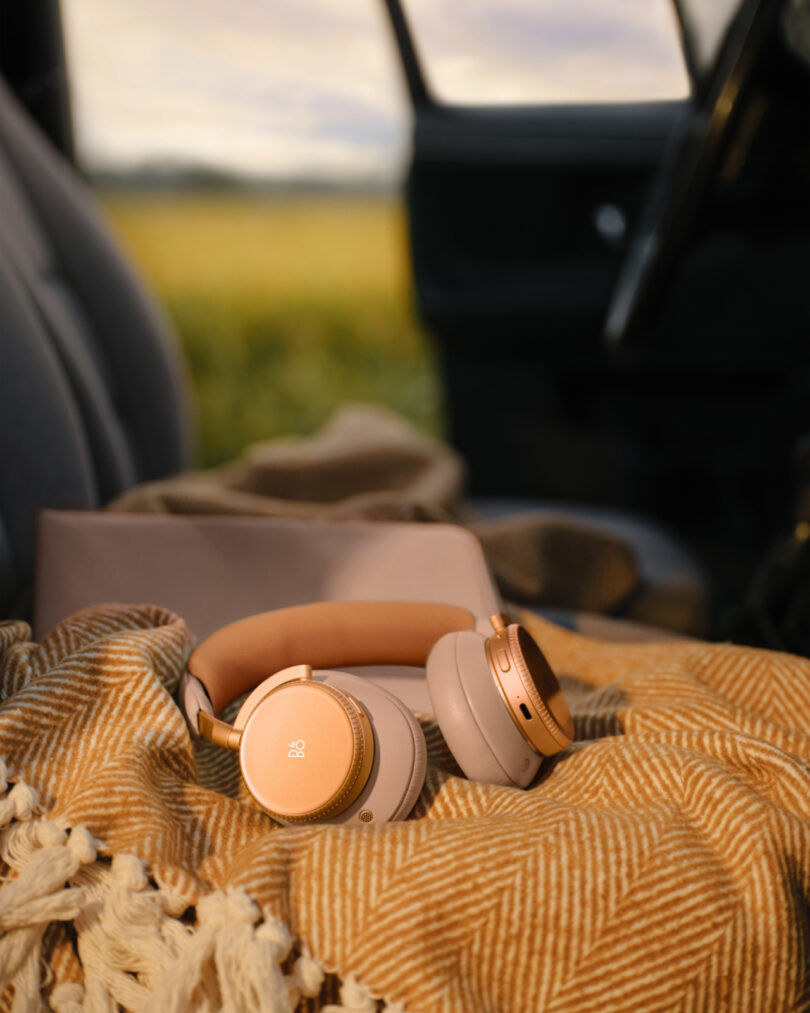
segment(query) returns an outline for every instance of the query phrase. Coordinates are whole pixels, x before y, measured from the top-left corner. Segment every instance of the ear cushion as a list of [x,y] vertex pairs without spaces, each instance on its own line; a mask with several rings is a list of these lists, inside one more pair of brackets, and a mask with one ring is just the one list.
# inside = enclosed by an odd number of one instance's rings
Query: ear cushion
[[392,696],[393,703],[400,711],[411,732],[414,750],[413,768],[410,782],[406,789],[399,807],[391,817],[391,820],[405,819],[416,803],[425,781],[427,762],[427,748],[423,730],[411,711],[397,698]]
[[532,748],[515,725],[490,670],[485,648],[486,638],[475,631],[446,634],[433,648],[427,662],[428,688],[435,715],[448,746],[467,777],[472,780],[503,785],[524,787],[530,783],[539,768],[542,759]]
[[360,819],[360,812],[373,812],[373,823],[378,824],[386,821],[404,819],[413,807],[424,784],[427,754],[425,739],[420,725],[413,715],[403,703],[383,688],[362,677],[343,672],[331,671],[316,674],[315,678],[349,693],[366,710],[374,735],[375,754],[367,785],[352,805],[330,822],[366,823]]

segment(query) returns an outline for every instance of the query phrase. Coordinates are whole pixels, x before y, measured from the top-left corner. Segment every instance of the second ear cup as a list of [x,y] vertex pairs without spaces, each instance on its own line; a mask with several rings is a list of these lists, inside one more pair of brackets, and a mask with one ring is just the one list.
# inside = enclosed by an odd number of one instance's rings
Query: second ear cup
[[486,637],[474,631],[446,634],[433,648],[427,662],[428,689],[436,718],[448,746],[467,777],[472,780],[509,786],[524,787],[531,783],[543,759],[532,749],[515,724],[493,678],[486,655]]

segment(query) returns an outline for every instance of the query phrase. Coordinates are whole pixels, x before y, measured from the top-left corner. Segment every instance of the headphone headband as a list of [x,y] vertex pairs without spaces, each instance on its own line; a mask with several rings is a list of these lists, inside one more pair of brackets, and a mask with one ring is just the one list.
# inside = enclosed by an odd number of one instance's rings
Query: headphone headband
[[229,703],[274,673],[294,665],[307,664],[316,669],[329,669],[376,664],[424,666],[433,646],[444,634],[475,629],[475,618],[468,610],[447,604],[416,602],[350,602],[340,601],[297,606],[251,616],[228,625],[207,638],[192,652],[187,670],[204,685],[216,715]]

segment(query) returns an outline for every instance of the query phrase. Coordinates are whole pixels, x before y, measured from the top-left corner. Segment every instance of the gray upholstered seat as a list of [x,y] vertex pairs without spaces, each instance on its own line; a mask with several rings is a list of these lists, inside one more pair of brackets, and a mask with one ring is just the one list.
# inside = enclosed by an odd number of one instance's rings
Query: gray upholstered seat
[[167,326],[108,233],[93,202],[75,171],[50,145],[0,80],[0,614],[7,614],[30,582],[33,562],[35,513],[42,506],[97,507],[134,483],[169,474],[189,464],[190,435],[187,396],[179,357]]

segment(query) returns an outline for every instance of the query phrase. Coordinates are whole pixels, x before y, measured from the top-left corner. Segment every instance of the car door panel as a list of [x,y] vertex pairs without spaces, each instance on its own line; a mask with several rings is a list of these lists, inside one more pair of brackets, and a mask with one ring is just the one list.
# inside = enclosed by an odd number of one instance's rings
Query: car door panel
[[600,209],[607,209],[624,224],[624,235],[632,226],[680,109],[679,102],[613,106],[557,106],[522,108],[468,109],[432,106],[416,107],[412,162],[406,187],[414,274],[420,311],[439,336],[459,325],[476,328],[507,320],[535,329],[542,327],[546,316],[580,316],[584,324],[603,312],[620,262],[621,237],[606,236],[598,227]]

